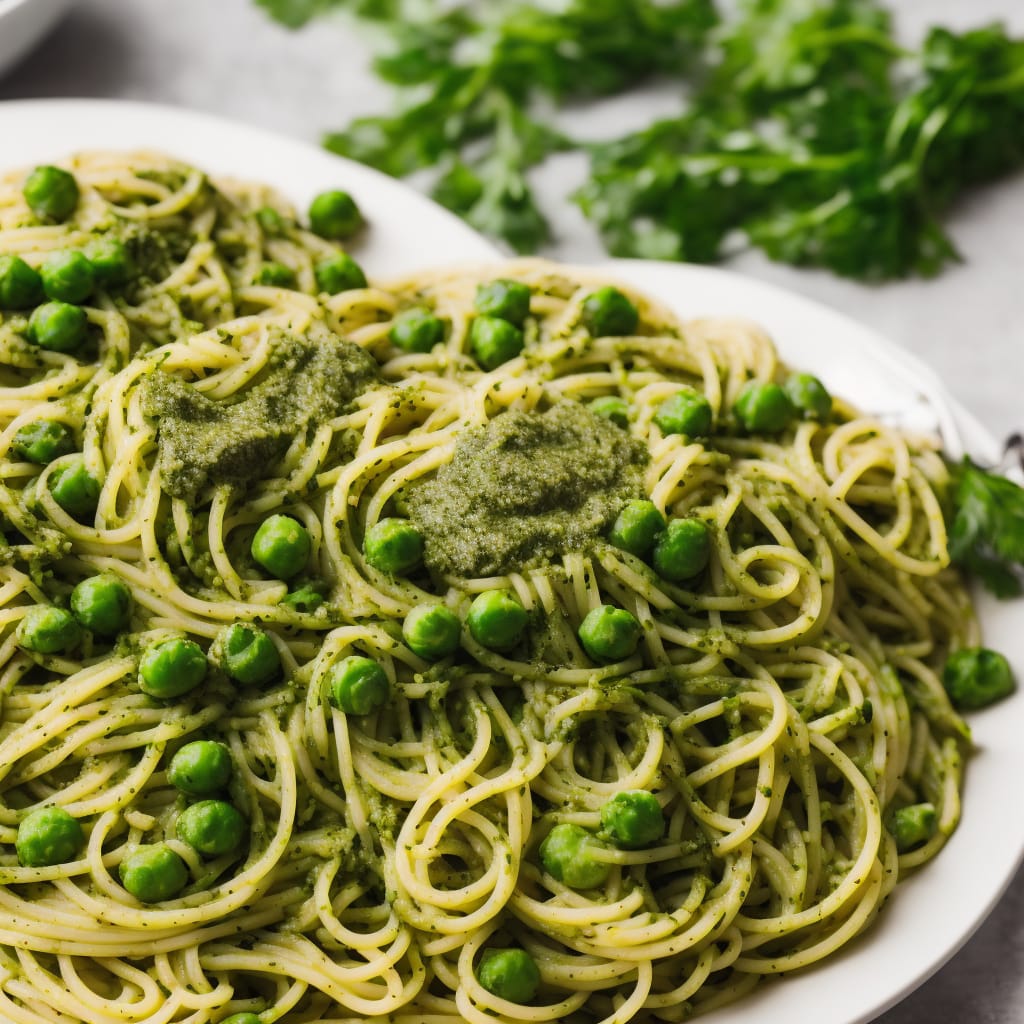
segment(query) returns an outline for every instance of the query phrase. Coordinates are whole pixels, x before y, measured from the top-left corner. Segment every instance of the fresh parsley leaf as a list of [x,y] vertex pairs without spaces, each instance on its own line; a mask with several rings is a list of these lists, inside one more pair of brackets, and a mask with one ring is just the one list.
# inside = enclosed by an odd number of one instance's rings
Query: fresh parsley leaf
[[1000,598],[1018,596],[1022,591],[1021,569],[1024,565],[1024,489],[1005,477],[986,471],[966,457],[953,471],[953,498],[949,521],[950,554],[954,562],[978,578],[984,586]]

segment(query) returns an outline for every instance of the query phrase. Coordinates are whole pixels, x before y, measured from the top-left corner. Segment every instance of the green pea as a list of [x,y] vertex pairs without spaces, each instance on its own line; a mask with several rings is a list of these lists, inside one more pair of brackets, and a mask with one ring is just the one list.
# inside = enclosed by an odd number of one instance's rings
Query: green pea
[[221,800],[204,800],[189,806],[178,817],[175,824],[176,836],[204,856],[215,857],[230,853],[240,846],[249,829],[245,817],[231,804]]
[[391,687],[385,671],[375,660],[362,656],[352,654],[333,666],[328,677],[328,685],[332,703],[345,713],[361,716],[370,714],[387,703],[391,694]]
[[263,233],[269,236],[276,237],[284,234],[286,227],[284,219],[279,211],[269,206],[264,206],[255,211],[255,217]]
[[66,652],[77,646],[81,639],[81,630],[73,615],[65,609],[50,605],[36,605],[20,621],[17,631],[18,641],[21,647],[40,654],[53,654]]
[[590,889],[603,885],[611,871],[611,864],[596,858],[594,854],[602,848],[602,844],[589,832],[578,825],[564,822],[555,826],[541,844],[539,853],[544,869],[557,880],[574,889]]
[[27,867],[44,867],[67,863],[76,859],[84,844],[85,838],[81,824],[62,807],[48,806],[31,811],[19,824],[15,845],[19,863]]
[[627,402],[618,396],[601,396],[591,401],[588,406],[589,410],[595,414],[609,420],[617,426],[624,429],[628,428],[629,422],[629,406]]
[[186,887],[189,879],[188,869],[183,859],[164,842],[141,847],[126,857],[119,866],[119,874],[123,887],[139,901],[146,903],[160,902],[174,898]]
[[0,309],[19,310],[31,308],[41,302],[43,297],[42,280],[38,272],[22,259],[14,255],[2,255],[0,259]]
[[476,360],[484,370],[490,371],[519,355],[525,344],[523,331],[506,320],[489,316],[479,316],[473,320],[469,334],[470,347]]
[[390,574],[403,574],[419,566],[423,556],[423,537],[409,519],[395,518],[383,518],[367,530],[364,538],[363,549],[366,560],[376,570]]
[[73,589],[70,600],[71,610],[80,624],[94,633],[103,636],[114,636],[127,625],[133,605],[130,589],[114,574],[103,574],[84,579]]
[[652,501],[641,499],[634,499],[627,503],[617,517],[609,534],[609,540],[613,545],[638,557],[646,557],[666,528],[666,519]]
[[445,330],[444,322],[430,311],[417,307],[403,312],[396,317],[389,331],[389,338],[395,346],[405,351],[415,353],[427,353],[444,340]]
[[32,212],[40,219],[62,222],[74,212],[79,200],[79,190],[77,182],[72,174],[54,166],[44,165],[35,168],[26,179],[23,186],[23,195]]
[[792,404],[803,418],[821,421],[827,420],[832,410],[832,397],[818,378],[806,373],[791,374],[785,383],[784,389]]
[[306,584],[286,595],[279,603],[301,614],[311,614],[324,604],[325,599],[323,594],[316,585]]
[[942,677],[943,685],[955,707],[971,710],[984,707],[1007,696],[1015,690],[1014,676],[1008,661],[1002,654],[987,648],[975,647],[958,650],[952,653],[945,664]]
[[482,316],[500,318],[518,327],[522,326],[530,310],[531,289],[525,284],[509,279],[498,279],[478,286],[476,293],[474,305],[476,312]]
[[618,846],[627,849],[637,849],[648,845],[660,839],[664,833],[664,819],[660,803],[653,794],[645,790],[627,790],[616,794],[601,807],[601,819],[602,825],[609,838]]
[[89,260],[80,252],[72,250],[54,252],[43,262],[40,271],[44,292],[49,299],[74,304],[81,304],[91,295],[95,287],[95,275],[93,267]]
[[357,205],[349,193],[341,190],[330,190],[317,195],[312,202],[309,209],[309,219],[311,231],[322,237],[335,240],[345,239],[357,232],[363,225],[363,217]]
[[630,657],[636,650],[641,634],[641,627],[636,618],[626,610],[607,605],[602,605],[590,611],[583,620],[578,630],[579,639],[586,653],[595,661],[606,662],[618,661]]
[[529,616],[526,610],[509,590],[489,590],[478,595],[473,601],[467,614],[467,625],[471,634],[482,646],[498,651],[506,650],[515,646],[519,641],[527,625]]
[[270,261],[263,263],[252,282],[256,285],[291,289],[295,289],[297,285],[296,273],[289,267],[279,262]]
[[306,567],[310,556],[312,545],[310,534],[304,526],[293,518],[285,515],[275,514],[263,521],[251,541],[251,554],[256,561],[276,578],[286,580],[296,575]]
[[536,996],[541,980],[539,968],[531,956],[522,949],[510,948],[506,949],[488,949],[483,952],[476,974],[481,986],[493,995],[514,1003],[526,1004]]
[[50,491],[58,505],[72,517],[80,519],[93,515],[96,511],[101,488],[99,482],[88,472],[83,455],[72,455],[50,475],[48,483]]
[[222,631],[218,640],[221,666],[228,676],[243,685],[261,685],[267,683],[281,672],[280,654],[273,641],[266,632],[244,623],[234,623]]
[[660,403],[653,417],[653,421],[665,435],[679,434],[688,437],[702,437],[708,435],[711,431],[713,416],[711,405],[707,398],[697,390],[687,387],[678,391]]
[[118,239],[107,236],[91,239],[84,248],[84,254],[92,266],[97,284],[105,288],[119,287],[127,282],[138,273],[134,261],[125,244]]
[[234,1014],[222,1020],[219,1024],[265,1024],[259,1015],[248,1011]]
[[584,300],[582,308],[582,323],[593,337],[634,335],[638,325],[639,315],[636,306],[619,290],[610,286],[601,288],[587,296]]
[[50,420],[39,420],[19,428],[12,441],[11,449],[14,454],[37,465],[47,465],[55,459],[75,451],[75,443],[71,432],[65,424]]
[[431,660],[437,660],[453,653],[459,648],[461,629],[459,619],[452,611],[442,604],[427,603],[416,606],[406,616],[402,628],[403,636],[409,648],[422,657]]
[[742,427],[748,432],[773,434],[784,430],[795,416],[796,410],[785,390],[773,382],[763,382],[752,379],[741,391],[734,406],[734,412]]
[[900,808],[893,813],[889,822],[889,830],[893,834],[899,852],[905,852],[923,843],[935,835],[938,827],[938,820],[935,808],[931,803],[925,802]]
[[150,696],[162,699],[178,697],[194,689],[202,683],[206,676],[208,668],[207,658],[202,648],[192,640],[176,637],[155,644],[148,648],[141,658],[139,672],[139,688]]
[[88,332],[88,317],[81,307],[60,301],[51,301],[37,307],[31,314],[28,325],[27,338],[29,342],[47,350],[69,353],[78,350],[86,340]]
[[670,520],[666,530],[658,540],[654,548],[652,563],[657,573],[665,579],[675,582],[691,579],[700,573],[709,561],[711,544],[709,528],[703,520],[690,517]]
[[339,253],[316,263],[314,271],[319,291],[334,295],[350,290],[366,288],[368,283],[364,271],[352,257],[344,253]]
[[208,796],[223,790],[229,783],[233,769],[231,755],[226,745],[212,740],[194,740],[179,748],[172,757],[167,773],[168,780],[180,791],[190,796]]

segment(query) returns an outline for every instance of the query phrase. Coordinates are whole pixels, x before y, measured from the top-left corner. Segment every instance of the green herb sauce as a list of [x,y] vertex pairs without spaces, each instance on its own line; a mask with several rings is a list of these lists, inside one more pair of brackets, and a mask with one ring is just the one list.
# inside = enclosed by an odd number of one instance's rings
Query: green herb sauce
[[512,571],[585,548],[606,530],[627,501],[643,495],[643,470],[649,460],[646,448],[607,420],[568,400],[543,413],[511,411],[499,415],[485,427],[466,431],[457,441],[453,458],[430,480],[410,490],[407,501],[410,516],[424,537],[426,565],[433,571],[448,575],[476,577]]
[[245,485],[260,477],[283,454],[295,436],[342,413],[358,395],[377,380],[377,363],[359,346],[325,331],[313,337],[301,337],[281,331],[274,342],[274,353],[260,379],[239,398],[223,401],[212,400],[191,385],[167,373],[155,372],[143,381],[142,411],[158,420],[159,467],[165,491],[192,504],[207,484]]

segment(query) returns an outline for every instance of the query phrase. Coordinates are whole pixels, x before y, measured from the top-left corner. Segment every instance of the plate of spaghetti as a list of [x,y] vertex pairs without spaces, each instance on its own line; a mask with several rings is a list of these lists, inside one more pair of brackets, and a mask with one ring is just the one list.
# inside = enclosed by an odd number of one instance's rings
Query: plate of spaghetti
[[958,448],[988,456],[985,435],[909,362],[859,327],[820,308],[723,272],[637,263],[582,269],[536,260],[496,263],[439,215],[431,256],[380,250],[399,199],[339,164],[289,187],[286,169],[269,174],[275,189],[226,179],[228,141],[207,162],[146,151],[39,152],[0,178],[0,695],[0,1018],[20,1023],[436,1024],[561,1021],[576,1024],[809,1019],[854,1024],[879,1013],[951,955],[1000,895],[1024,849],[1022,824],[1005,813],[1005,779],[1020,777],[1022,712],[1002,650],[1020,668],[1015,608],[975,598],[950,562],[945,512]]

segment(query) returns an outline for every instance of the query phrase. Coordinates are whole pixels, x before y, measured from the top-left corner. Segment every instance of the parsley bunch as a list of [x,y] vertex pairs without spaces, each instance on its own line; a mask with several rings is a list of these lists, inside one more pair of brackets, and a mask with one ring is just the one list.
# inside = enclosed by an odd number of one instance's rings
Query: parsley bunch
[[[720,259],[738,245],[756,245],[776,261],[825,267],[845,276],[873,279],[936,273],[957,254],[941,219],[964,190],[1024,165],[1024,45],[996,25],[960,34],[934,28],[916,54],[895,44],[887,10],[876,0],[741,0],[733,15],[721,19],[712,0],[562,0],[556,6],[501,0],[257,0],[272,16],[292,27],[337,8],[384,26],[393,48],[374,63],[378,75],[397,86],[404,101],[395,115],[361,118],[325,139],[328,148],[402,177],[432,167],[434,196],[480,230],[525,252],[537,249],[550,234],[529,186],[528,171],[557,150],[585,148],[591,153],[590,177],[574,197],[614,255],[709,261]],[[690,98],[684,112],[609,144],[572,140],[552,125],[552,111],[581,100],[626,92],[653,75],[679,82]]]

